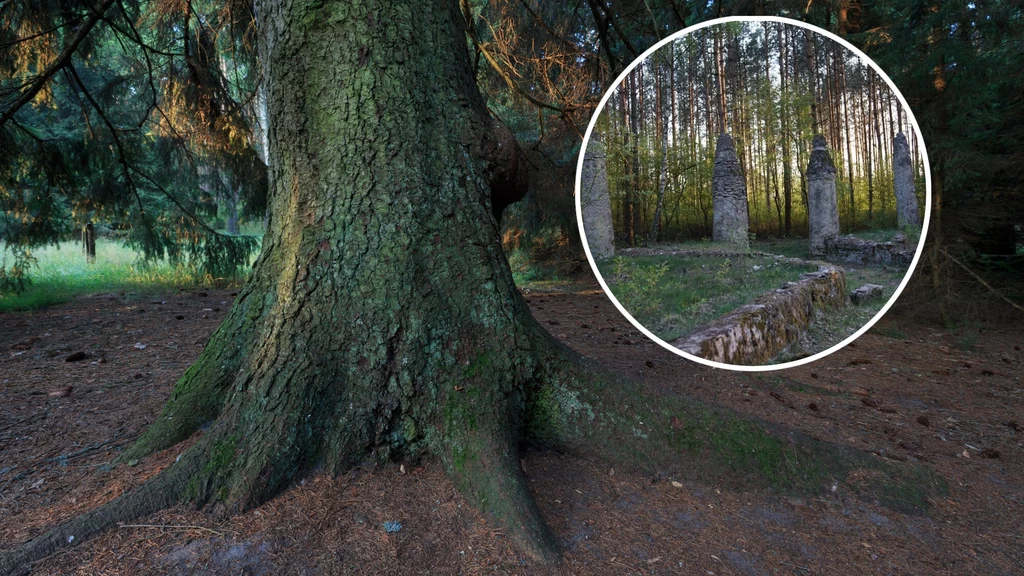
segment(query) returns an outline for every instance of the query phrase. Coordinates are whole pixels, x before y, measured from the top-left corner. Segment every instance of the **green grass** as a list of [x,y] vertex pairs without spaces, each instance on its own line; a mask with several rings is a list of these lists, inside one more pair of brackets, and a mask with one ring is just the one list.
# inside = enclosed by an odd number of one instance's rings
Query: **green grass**
[[[242,282],[244,277],[221,279],[204,276],[185,266],[176,267],[165,261],[148,264],[142,263],[137,253],[117,241],[98,239],[97,254],[94,262],[87,262],[78,242],[67,242],[31,251],[36,260],[28,272],[31,282],[20,294],[0,290],[0,312],[36,309],[67,301],[78,295],[101,292],[119,292],[140,294],[166,291],[189,287],[209,286],[231,282]],[[4,252],[0,248],[0,259]]]
[[613,294],[640,323],[664,340],[671,341],[757,297],[790,281],[797,281],[801,274],[818,269],[814,264],[797,265],[781,262],[770,257],[752,256],[724,257],[671,255],[661,256],[620,257],[599,263],[599,267]]

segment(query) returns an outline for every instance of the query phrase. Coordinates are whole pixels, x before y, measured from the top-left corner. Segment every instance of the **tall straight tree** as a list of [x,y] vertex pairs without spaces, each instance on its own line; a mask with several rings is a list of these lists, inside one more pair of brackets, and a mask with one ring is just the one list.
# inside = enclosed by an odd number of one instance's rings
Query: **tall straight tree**
[[843,55],[844,49],[837,43],[833,45],[836,65],[839,70],[838,77],[842,109],[841,120],[842,127],[841,131],[846,148],[844,160],[847,170],[847,180],[850,208],[850,227],[856,227],[856,207],[854,195],[853,166],[853,156],[851,150],[851,139],[850,126],[854,121],[850,108],[848,97],[847,75],[845,59]]
[[785,212],[784,217],[784,234],[788,236],[791,232],[792,224],[792,182],[790,148],[789,140],[790,136],[788,70],[789,59],[786,49],[787,43],[784,37],[785,26],[778,26],[779,64],[781,79],[781,95],[780,108],[781,116],[783,181]]
[[[668,65],[659,62],[654,69],[656,76],[656,114],[661,143],[661,162],[658,181],[658,192],[648,240],[652,243],[657,241],[664,199],[668,183],[668,155],[669,145],[668,138],[670,125],[674,126],[676,122],[674,110],[674,44],[669,44],[668,51]],[[668,107],[665,102],[665,91],[671,91],[673,95]]]
[[817,67],[816,63],[815,46],[811,30],[804,28],[804,50],[806,62],[808,87],[810,94],[810,104],[812,128],[812,133],[816,134],[820,132],[818,108]]
[[716,72],[715,75],[717,92],[718,130],[719,134],[724,134],[728,132],[728,128],[726,124],[727,118],[726,81],[724,46],[721,27],[716,27],[714,34],[714,59]]

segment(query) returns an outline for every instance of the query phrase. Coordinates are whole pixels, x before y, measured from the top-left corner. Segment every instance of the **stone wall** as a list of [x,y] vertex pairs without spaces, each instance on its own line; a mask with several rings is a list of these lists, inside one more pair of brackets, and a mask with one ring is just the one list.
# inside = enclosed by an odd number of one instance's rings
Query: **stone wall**
[[844,270],[834,266],[821,266],[818,271],[804,274],[798,282],[789,283],[782,288],[763,294],[753,301],[698,329],[690,335],[676,340],[672,345],[687,353],[721,363],[741,365],[763,365],[795,343],[809,326],[819,311],[844,307],[847,302]]
[[913,260],[913,251],[907,248],[905,238],[901,235],[888,242],[874,242],[863,240],[849,235],[832,239],[826,242],[825,256],[829,261],[862,264],[876,264],[899,267],[908,267]]

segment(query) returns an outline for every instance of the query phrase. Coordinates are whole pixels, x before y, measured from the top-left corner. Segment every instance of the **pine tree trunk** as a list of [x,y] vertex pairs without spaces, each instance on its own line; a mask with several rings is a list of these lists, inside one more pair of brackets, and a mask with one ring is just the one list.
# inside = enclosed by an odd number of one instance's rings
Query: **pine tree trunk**
[[817,99],[817,71],[814,44],[810,30],[804,28],[804,46],[808,77],[808,84],[811,97],[811,106],[812,134],[816,134],[820,131],[818,118]]
[[846,164],[848,180],[847,184],[849,193],[851,230],[856,227],[856,210],[854,193],[853,170],[853,158],[851,147],[850,124],[854,122],[850,112],[847,91],[847,80],[846,67],[843,55],[843,48],[836,44],[836,54],[837,64],[840,68],[841,87],[840,92],[842,106],[841,123],[843,127],[841,132],[845,139],[846,151],[844,162]]
[[781,109],[783,181],[784,195],[784,236],[790,236],[792,227],[792,180],[789,139],[788,88],[787,68],[788,64],[788,57],[785,50],[786,43],[783,36],[783,26],[779,26],[778,30],[779,52],[779,63],[782,89],[780,109]]
[[517,452],[523,436],[524,408],[541,376],[552,369],[538,351],[551,347],[550,338],[533,320],[514,285],[500,244],[490,196],[519,173],[514,142],[489,119],[471,70],[456,2],[435,0],[431,6],[382,0],[350,4],[296,0],[258,5],[268,101],[271,217],[262,252],[244,291],[198,361],[182,379],[160,418],[130,452],[139,455],[174,443],[211,419],[216,420],[206,435],[207,461],[184,487],[186,498],[242,510],[266,500],[302,471],[317,465],[334,474],[368,458],[384,460],[430,452],[441,458],[460,491],[535,556],[549,556],[554,548],[522,478]]

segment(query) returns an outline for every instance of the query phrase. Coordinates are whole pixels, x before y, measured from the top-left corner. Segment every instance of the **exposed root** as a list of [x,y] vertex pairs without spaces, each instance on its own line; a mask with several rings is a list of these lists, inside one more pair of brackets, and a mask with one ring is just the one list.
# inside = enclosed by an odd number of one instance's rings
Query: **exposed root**
[[127,462],[134,459],[139,459],[153,453],[170,447],[186,439],[206,423],[217,417],[223,404],[225,392],[230,382],[227,374],[211,374],[211,365],[216,363],[216,359],[210,361],[206,356],[213,356],[208,346],[198,361],[192,366],[175,386],[170,398],[157,418],[136,441],[117,458],[117,462]]
[[533,441],[597,457],[652,474],[671,474],[695,480],[721,482],[730,478],[740,478],[743,486],[758,486],[785,493],[810,494],[828,493],[837,485],[846,487],[859,497],[905,513],[926,513],[930,497],[948,492],[944,480],[925,466],[890,462],[853,448],[837,445],[688,398],[657,392],[563,351],[554,350],[561,359],[547,362],[559,373],[552,374],[528,406],[528,437]]
[[0,554],[0,576],[27,573],[29,566],[63,549],[80,543],[95,535],[119,524],[166,508],[180,501],[188,479],[198,470],[200,458],[196,457],[194,450],[190,450],[179,461],[139,487],[94,510],[78,516],[17,548]]
[[[318,465],[337,475],[358,459],[372,454],[384,459],[421,450],[431,451],[442,459],[457,489],[528,555],[542,562],[557,561],[558,550],[529,490],[520,466],[519,449],[523,441],[597,457],[643,471],[716,482],[740,477],[742,483],[790,493],[822,493],[839,484],[862,497],[904,512],[924,512],[931,495],[945,492],[944,482],[926,467],[888,463],[861,451],[824,442],[686,398],[649,389],[588,361],[535,326],[528,343],[508,347],[525,353],[518,357],[485,351],[438,378],[453,384],[435,388],[437,396],[403,412],[372,403],[378,392],[364,397],[340,395],[333,404],[323,401],[330,378],[310,378],[312,366],[288,364],[288,372],[258,378],[260,384],[226,399],[227,408],[217,408],[218,422],[179,461],[137,489],[0,556],[0,576],[6,576],[53,553],[116,525],[182,501],[217,504],[232,512],[261,504],[300,474]],[[186,376],[203,382],[202,369]],[[516,358],[533,358],[533,362],[519,363]]]
[[475,507],[482,512],[524,552],[536,560],[543,562],[556,562],[559,557],[555,539],[544,521],[528,488],[520,463],[518,444],[507,434],[484,431],[463,430],[456,433],[449,442],[450,450],[440,455],[456,488]]

